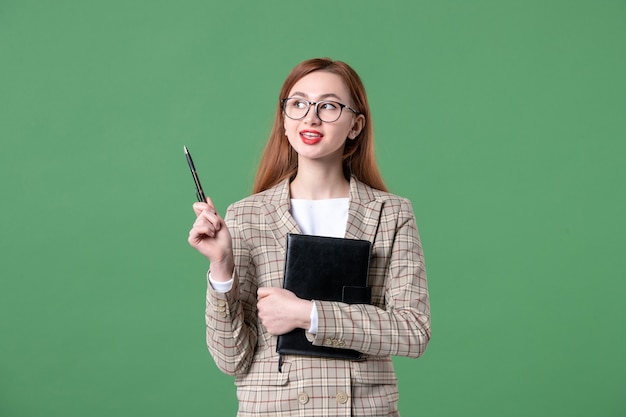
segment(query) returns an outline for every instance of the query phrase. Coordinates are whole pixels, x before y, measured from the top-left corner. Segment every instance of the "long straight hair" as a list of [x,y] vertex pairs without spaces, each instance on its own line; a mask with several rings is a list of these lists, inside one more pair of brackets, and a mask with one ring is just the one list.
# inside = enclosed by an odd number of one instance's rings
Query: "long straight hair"
[[326,71],[337,75],[341,77],[349,90],[355,109],[365,117],[365,126],[355,139],[346,141],[342,158],[343,171],[347,179],[352,175],[369,186],[383,191],[387,190],[375,160],[373,140],[373,130],[370,110],[365,89],[359,76],[349,65],[341,61],[336,61],[326,58],[316,58],[301,62],[288,75],[282,87],[277,101],[275,118],[270,135],[258,167],[253,188],[253,194],[266,190],[288,178],[293,179],[297,173],[298,165],[298,156],[291,146],[284,131],[283,118],[282,99],[286,98],[292,88],[301,78],[315,71]]

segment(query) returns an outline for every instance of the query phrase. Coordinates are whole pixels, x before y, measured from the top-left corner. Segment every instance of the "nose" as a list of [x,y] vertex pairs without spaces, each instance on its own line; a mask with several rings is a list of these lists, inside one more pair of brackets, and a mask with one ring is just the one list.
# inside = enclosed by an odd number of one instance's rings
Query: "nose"
[[309,110],[303,119],[306,122],[313,125],[319,124],[321,123],[321,119],[319,117],[317,112],[319,103],[311,103],[309,109]]

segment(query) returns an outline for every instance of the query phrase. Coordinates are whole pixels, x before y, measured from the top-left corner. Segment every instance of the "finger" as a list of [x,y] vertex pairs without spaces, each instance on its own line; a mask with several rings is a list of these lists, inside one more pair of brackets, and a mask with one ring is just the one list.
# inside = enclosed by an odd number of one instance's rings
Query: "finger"
[[209,205],[206,203],[202,202],[195,202],[193,205],[193,209],[197,217],[202,211],[209,209]]
[[217,211],[214,204],[209,196],[205,196],[205,202],[195,202],[193,205],[194,210],[197,214],[203,210],[207,209],[211,209],[215,212],[218,212]]
[[196,220],[198,224],[206,223],[210,223],[214,226],[216,230],[220,230],[222,228],[223,220],[211,207],[207,209],[202,211],[198,216]]
[[193,226],[201,226],[210,224],[211,225],[215,227],[220,221],[219,217],[216,216],[210,212],[206,211],[201,212],[196,219],[193,224]]
[[199,242],[208,237],[211,238],[215,237],[216,231],[214,227],[209,223],[204,224],[198,224],[193,226],[189,233],[190,242],[192,241]]
[[192,227],[197,227],[203,229],[208,227],[211,232],[213,232],[208,235],[212,235],[218,231],[221,230],[223,221],[219,216],[210,209],[208,209],[201,212],[198,216],[194,222]]
[[210,197],[209,196],[205,196],[205,200],[207,204],[215,210],[215,206]]

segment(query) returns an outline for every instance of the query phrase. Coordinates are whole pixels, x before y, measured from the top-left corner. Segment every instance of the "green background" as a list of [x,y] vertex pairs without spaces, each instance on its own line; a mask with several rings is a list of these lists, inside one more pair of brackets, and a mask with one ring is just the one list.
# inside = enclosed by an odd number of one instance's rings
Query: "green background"
[[185,241],[193,216],[194,187],[182,152],[184,144],[192,151],[204,186],[220,209],[249,194],[259,154],[268,135],[278,91],[289,70],[303,59],[322,55],[347,61],[360,73],[367,87],[374,116],[378,160],[390,190],[412,199],[424,246],[431,294],[433,338],[426,355],[418,360],[396,358],[403,416],[626,416],[626,341],[624,256],[626,155],[626,1],[315,1],[58,1],[0,0],[0,416],[227,416],[236,413],[234,379],[219,372],[205,348],[203,319],[206,263]]

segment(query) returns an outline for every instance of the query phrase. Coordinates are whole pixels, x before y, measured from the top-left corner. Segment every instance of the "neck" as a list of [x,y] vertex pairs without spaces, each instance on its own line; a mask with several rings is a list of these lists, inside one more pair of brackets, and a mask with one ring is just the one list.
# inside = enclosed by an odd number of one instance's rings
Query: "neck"
[[350,187],[349,182],[344,176],[341,164],[336,164],[330,168],[326,165],[300,161],[297,173],[295,179],[291,182],[290,187],[291,198],[314,200],[337,198],[345,198],[349,197],[349,191]]

